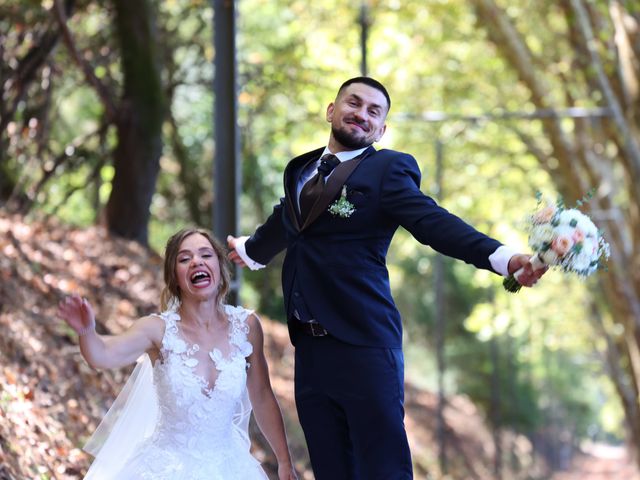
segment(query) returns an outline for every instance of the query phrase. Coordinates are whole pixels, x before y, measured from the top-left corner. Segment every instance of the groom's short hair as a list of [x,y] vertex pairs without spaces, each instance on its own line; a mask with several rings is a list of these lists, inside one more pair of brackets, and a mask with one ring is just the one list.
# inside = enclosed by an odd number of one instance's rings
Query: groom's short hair
[[378,81],[370,77],[364,76],[357,76],[349,79],[343,83],[340,87],[338,91],[338,97],[342,91],[350,85],[356,83],[360,83],[365,84],[371,87],[380,91],[385,97],[388,103],[387,113],[390,110],[391,102],[389,94],[384,86]]

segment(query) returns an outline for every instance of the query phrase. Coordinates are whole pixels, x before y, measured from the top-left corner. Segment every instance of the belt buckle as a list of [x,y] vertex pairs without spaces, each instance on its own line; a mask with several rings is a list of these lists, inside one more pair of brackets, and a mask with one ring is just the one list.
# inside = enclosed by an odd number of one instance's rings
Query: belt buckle
[[322,337],[327,335],[329,333],[317,322],[309,322],[310,329],[312,337]]

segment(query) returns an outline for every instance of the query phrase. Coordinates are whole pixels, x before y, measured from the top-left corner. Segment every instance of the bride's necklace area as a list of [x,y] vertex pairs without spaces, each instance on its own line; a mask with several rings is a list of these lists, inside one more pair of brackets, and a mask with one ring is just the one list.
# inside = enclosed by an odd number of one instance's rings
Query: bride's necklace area
[[182,320],[182,331],[187,337],[190,343],[200,343],[201,338],[212,336],[216,338],[226,338],[229,330],[229,323],[226,318],[211,319],[205,323],[206,322],[190,321],[184,318]]
[[208,338],[209,340],[218,339],[224,339],[228,338],[230,330],[230,323],[224,314],[218,313],[210,317],[206,322],[202,322],[190,319],[192,318],[185,313],[181,318],[182,328],[182,334],[189,343],[194,344],[204,344],[210,342],[202,341]]

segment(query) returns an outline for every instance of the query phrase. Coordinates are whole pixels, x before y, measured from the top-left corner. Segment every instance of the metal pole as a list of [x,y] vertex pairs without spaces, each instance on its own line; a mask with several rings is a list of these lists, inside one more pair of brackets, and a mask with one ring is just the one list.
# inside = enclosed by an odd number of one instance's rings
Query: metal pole
[[[235,29],[236,28],[234,0],[212,0],[214,9],[214,49],[215,53],[214,64],[214,134],[215,142],[213,232],[223,243],[227,235],[238,235],[238,199],[241,188],[241,174],[239,156],[239,131],[237,123],[237,81]],[[237,304],[240,281],[240,269],[234,265],[234,274],[228,303]]]

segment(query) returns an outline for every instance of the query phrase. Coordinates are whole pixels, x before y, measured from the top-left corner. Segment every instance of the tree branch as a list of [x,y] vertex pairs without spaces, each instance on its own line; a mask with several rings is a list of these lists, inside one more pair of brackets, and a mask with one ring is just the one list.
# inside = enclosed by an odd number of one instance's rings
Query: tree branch
[[67,25],[67,18],[62,4],[62,0],[55,0],[55,4],[53,8],[55,15],[61,30],[63,40],[71,56],[75,62],[83,72],[86,80],[94,88],[102,102],[106,112],[107,119],[111,122],[115,122],[117,117],[118,109],[113,101],[113,96],[106,86],[96,77],[90,64],[83,59],[77,49],[72,35]]
[[[590,56],[591,62],[591,67],[595,70],[600,89],[608,106],[612,112],[612,117],[622,137],[622,146],[630,160],[630,164],[634,178],[640,178],[640,147],[635,139],[618,100],[607,77],[601,60],[595,45],[595,40],[586,10],[581,0],[570,0],[573,9],[576,15],[578,22],[579,30]],[[640,185],[635,185],[636,198],[640,198]]]

